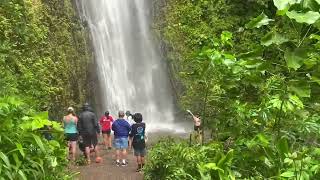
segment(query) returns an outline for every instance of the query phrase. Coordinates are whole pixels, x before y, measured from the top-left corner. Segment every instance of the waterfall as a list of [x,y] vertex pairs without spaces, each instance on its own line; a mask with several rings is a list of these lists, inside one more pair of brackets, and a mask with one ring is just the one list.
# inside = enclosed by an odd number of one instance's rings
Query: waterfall
[[174,124],[174,118],[175,107],[171,88],[167,72],[166,62],[161,57],[152,35],[151,27],[152,21],[151,0],[77,0],[77,6],[82,19],[86,21],[90,29],[97,67],[97,71],[102,94],[100,96],[102,109],[110,111],[113,116],[117,116],[117,112],[120,110],[135,112],[141,112],[147,125],[148,131],[167,130],[180,130]]

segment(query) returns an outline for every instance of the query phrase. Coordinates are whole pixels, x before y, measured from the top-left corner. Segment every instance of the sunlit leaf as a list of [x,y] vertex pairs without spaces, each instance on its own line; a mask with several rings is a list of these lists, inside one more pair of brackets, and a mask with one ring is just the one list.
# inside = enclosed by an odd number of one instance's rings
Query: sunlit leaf
[[246,25],[245,27],[250,29],[255,28],[260,28],[262,26],[270,24],[268,23],[270,22],[275,20],[273,20],[268,18],[268,16],[267,16],[263,13],[262,12],[259,16],[253,19],[247,24]]
[[289,97],[289,101],[295,105],[296,105],[298,109],[302,109],[304,107],[303,102],[299,99],[300,98],[295,95],[291,95],[290,93]]
[[287,178],[295,176],[294,172],[290,171],[288,171],[283,173],[279,176],[283,177],[287,177]]
[[0,157],[2,160],[6,165],[10,170],[11,168],[11,164],[9,158],[2,152],[0,152]]
[[304,23],[311,24],[315,23],[320,17],[320,16],[319,12],[309,11],[305,13],[301,12],[291,11],[289,12],[287,12],[286,15],[291,19],[293,19],[300,23]]
[[288,6],[296,3],[298,1],[294,0],[273,0],[274,4],[277,8],[279,10],[283,10],[287,8],[288,8]]

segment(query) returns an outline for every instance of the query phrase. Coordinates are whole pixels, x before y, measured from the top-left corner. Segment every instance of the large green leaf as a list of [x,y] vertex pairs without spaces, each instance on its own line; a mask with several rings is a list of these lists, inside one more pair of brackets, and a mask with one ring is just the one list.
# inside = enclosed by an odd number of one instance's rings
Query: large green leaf
[[285,154],[288,154],[289,152],[289,148],[287,140],[285,137],[282,137],[277,143],[277,148],[280,153],[282,158],[285,158]]
[[287,101],[295,105],[297,109],[302,109],[304,106],[303,102],[299,99],[299,97],[295,95],[289,94],[289,101]]
[[45,152],[46,150],[42,141],[40,137],[36,135],[32,134],[32,135],[38,146],[42,152]]
[[320,0],[315,0],[319,5],[320,5]]
[[270,46],[272,44],[281,45],[283,43],[288,41],[288,39],[276,32],[272,32],[274,31],[267,33],[261,40],[261,44],[265,46]]
[[287,178],[295,176],[294,172],[290,171],[287,171],[283,173],[279,176],[284,177],[286,177]]
[[304,49],[297,49],[293,51],[289,50],[286,51],[284,57],[287,63],[288,68],[291,68],[295,70],[299,69],[303,64],[303,61],[308,58],[307,57],[306,50]]
[[260,28],[262,26],[270,24],[268,23],[270,22],[275,20],[273,20],[268,18],[268,16],[266,16],[263,12],[257,17],[252,19],[249,23],[245,25],[245,27],[251,29],[256,28]]
[[298,2],[295,0],[273,0],[274,4],[277,8],[279,10],[283,10],[287,8],[289,7],[287,6],[294,4]]
[[320,16],[319,12],[309,11],[305,13],[302,13],[294,11],[289,11],[291,12],[287,12],[286,15],[291,19],[293,19],[300,23],[304,23],[311,24],[315,23],[320,17]]

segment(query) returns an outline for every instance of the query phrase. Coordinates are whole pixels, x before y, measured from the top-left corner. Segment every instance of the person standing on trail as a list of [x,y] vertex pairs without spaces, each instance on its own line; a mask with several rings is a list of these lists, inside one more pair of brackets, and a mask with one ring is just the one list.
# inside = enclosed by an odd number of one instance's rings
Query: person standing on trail
[[125,115],[125,119],[127,120],[131,127],[134,123],[133,117],[130,111],[126,111]]
[[104,116],[101,117],[99,122],[102,130],[102,134],[104,139],[104,142],[106,149],[111,149],[111,127],[113,120],[112,116],[109,113],[109,111],[106,111],[104,115]]
[[[67,115],[63,117],[63,123],[64,131],[66,139],[68,142],[69,157],[67,158],[69,159],[72,159],[72,161],[75,161],[76,153],[76,142],[78,138],[78,134],[77,127],[78,119],[75,115],[74,113],[74,109],[71,107],[70,107],[67,109],[68,113]],[[73,156],[70,158],[70,153]]]
[[[144,165],[145,160],[144,159],[144,158],[146,154],[146,145],[145,138],[146,140],[145,132],[146,124],[142,122],[143,118],[141,113],[135,113],[133,116],[133,118],[136,123],[132,125],[132,127],[129,137],[130,135],[130,144],[129,146],[131,150],[132,146],[134,150],[134,154],[136,157],[138,166],[136,172],[140,172]],[[132,145],[131,143],[132,141]]]
[[87,160],[88,165],[89,164],[91,163],[90,154],[90,147],[93,146],[94,148],[96,159],[101,159],[99,156],[98,146],[97,145],[98,141],[97,137],[100,132],[100,129],[97,120],[96,115],[92,112],[90,111],[91,109],[88,103],[83,104],[83,112],[79,115],[79,119],[78,128],[81,138],[82,137],[85,148],[85,152]]
[[[127,156],[128,140],[129,133],[131,130],[130,124],[124,119],[125,113],[124,115],[124,111],[119,111],[119,117],[117,120],[116,119],[112,125],[112,129],[114,132],[114,145],[116,149],[116,165],[118,166],[123,165],[121,166],[125,166],[127,165],[126,156]],[[122,162],[120,162],[120,157],[122,160]]]

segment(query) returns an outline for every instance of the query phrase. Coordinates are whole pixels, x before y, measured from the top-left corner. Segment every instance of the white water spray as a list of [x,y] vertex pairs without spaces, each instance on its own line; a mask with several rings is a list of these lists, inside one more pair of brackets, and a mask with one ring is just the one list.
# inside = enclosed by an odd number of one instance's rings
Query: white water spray
[[184,131],[182,127],[175,127],[174,122],[174,106],[172,93],[166,69],[166,64],[160,57],[157,48],[154,44],[150,30],[151,20],[151,0],[80,0],[76,3],[83,19],[88,23],[91,33],[94,48],[98,74],[102,95],[101,97],[103,109],[108,110],[115,116],[119,110],[129,110],[132,112],[141,112],[146,122],[149,131],[166,130]]

